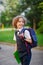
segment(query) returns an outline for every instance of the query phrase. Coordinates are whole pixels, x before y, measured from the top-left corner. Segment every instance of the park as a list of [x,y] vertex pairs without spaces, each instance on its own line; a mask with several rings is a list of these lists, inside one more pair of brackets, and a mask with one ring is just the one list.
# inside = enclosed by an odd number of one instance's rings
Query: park
[[[13,55],[15,45],[16,41],[14,39],[13,41],[14,32],[15,34],[15,29],[12,25],[12,19],[18,15],[21,15],[27,18],[27,25],[26,23],[25,27],[29,27],[33,28],[36,34],[38,43],[36,44],[38,44],[37,47],[31,49],[32,53],[32,59],[30,65],[42,65],[43,63],[43,0],[0,0],[0,65],[18,65],[18,64],[16,60]],[[19,65],[21,65],[20,63]]]

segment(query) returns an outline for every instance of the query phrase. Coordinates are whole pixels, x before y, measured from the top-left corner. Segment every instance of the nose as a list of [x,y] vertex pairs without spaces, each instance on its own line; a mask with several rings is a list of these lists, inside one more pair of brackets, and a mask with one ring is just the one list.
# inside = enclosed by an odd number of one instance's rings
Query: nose
[[24,22],[21,21],[20,23],[22,24]]

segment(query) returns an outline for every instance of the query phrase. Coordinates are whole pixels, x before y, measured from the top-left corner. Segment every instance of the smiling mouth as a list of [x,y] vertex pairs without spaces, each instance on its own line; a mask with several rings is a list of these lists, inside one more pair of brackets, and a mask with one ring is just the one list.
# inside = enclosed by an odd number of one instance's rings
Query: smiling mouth
[[21,26],[23,25],[18,25]]

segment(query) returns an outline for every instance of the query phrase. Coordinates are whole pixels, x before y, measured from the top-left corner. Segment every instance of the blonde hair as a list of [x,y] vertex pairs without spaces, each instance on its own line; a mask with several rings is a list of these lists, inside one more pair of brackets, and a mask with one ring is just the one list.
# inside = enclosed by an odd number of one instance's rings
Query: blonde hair
[[27,23],[27,19],[23,16],[19,15],[19,16],[14,17],[12,23],[13,27],[17,28],[17,25],[16,25],[19,20],[19,18],[23,18],[24,22],[25,25]]

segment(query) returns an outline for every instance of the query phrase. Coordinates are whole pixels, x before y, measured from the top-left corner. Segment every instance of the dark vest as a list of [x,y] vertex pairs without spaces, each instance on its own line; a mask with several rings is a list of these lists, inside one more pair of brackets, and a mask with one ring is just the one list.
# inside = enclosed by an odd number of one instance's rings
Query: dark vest
[[16,34],[19,32],[16,31],[15,33],[16,37],[17,47],[18,53],[19,51],[19,56],[21,57],[25,55],[26,53],[27,55],[27,51],[26,46],[24,40],[20,39],[20,37]]
[[[24,40],[22,39],[17,35],[18,31],[15,32],[16,37],[17,47],[18,53],[19,51],[19,56],[21,57],[27,54],[27,50]],[[31,51],[32,50],[29,50],[29,55]],[[22,33],[21,31],[20,33]]]
[[15,36],[16,34],[16,38],[17,46],[18,50],[22,52],[27,50],[26,49],[26,48],[24,40],[20,39],[20,38],[17,34],[18,32],[16,30]]

